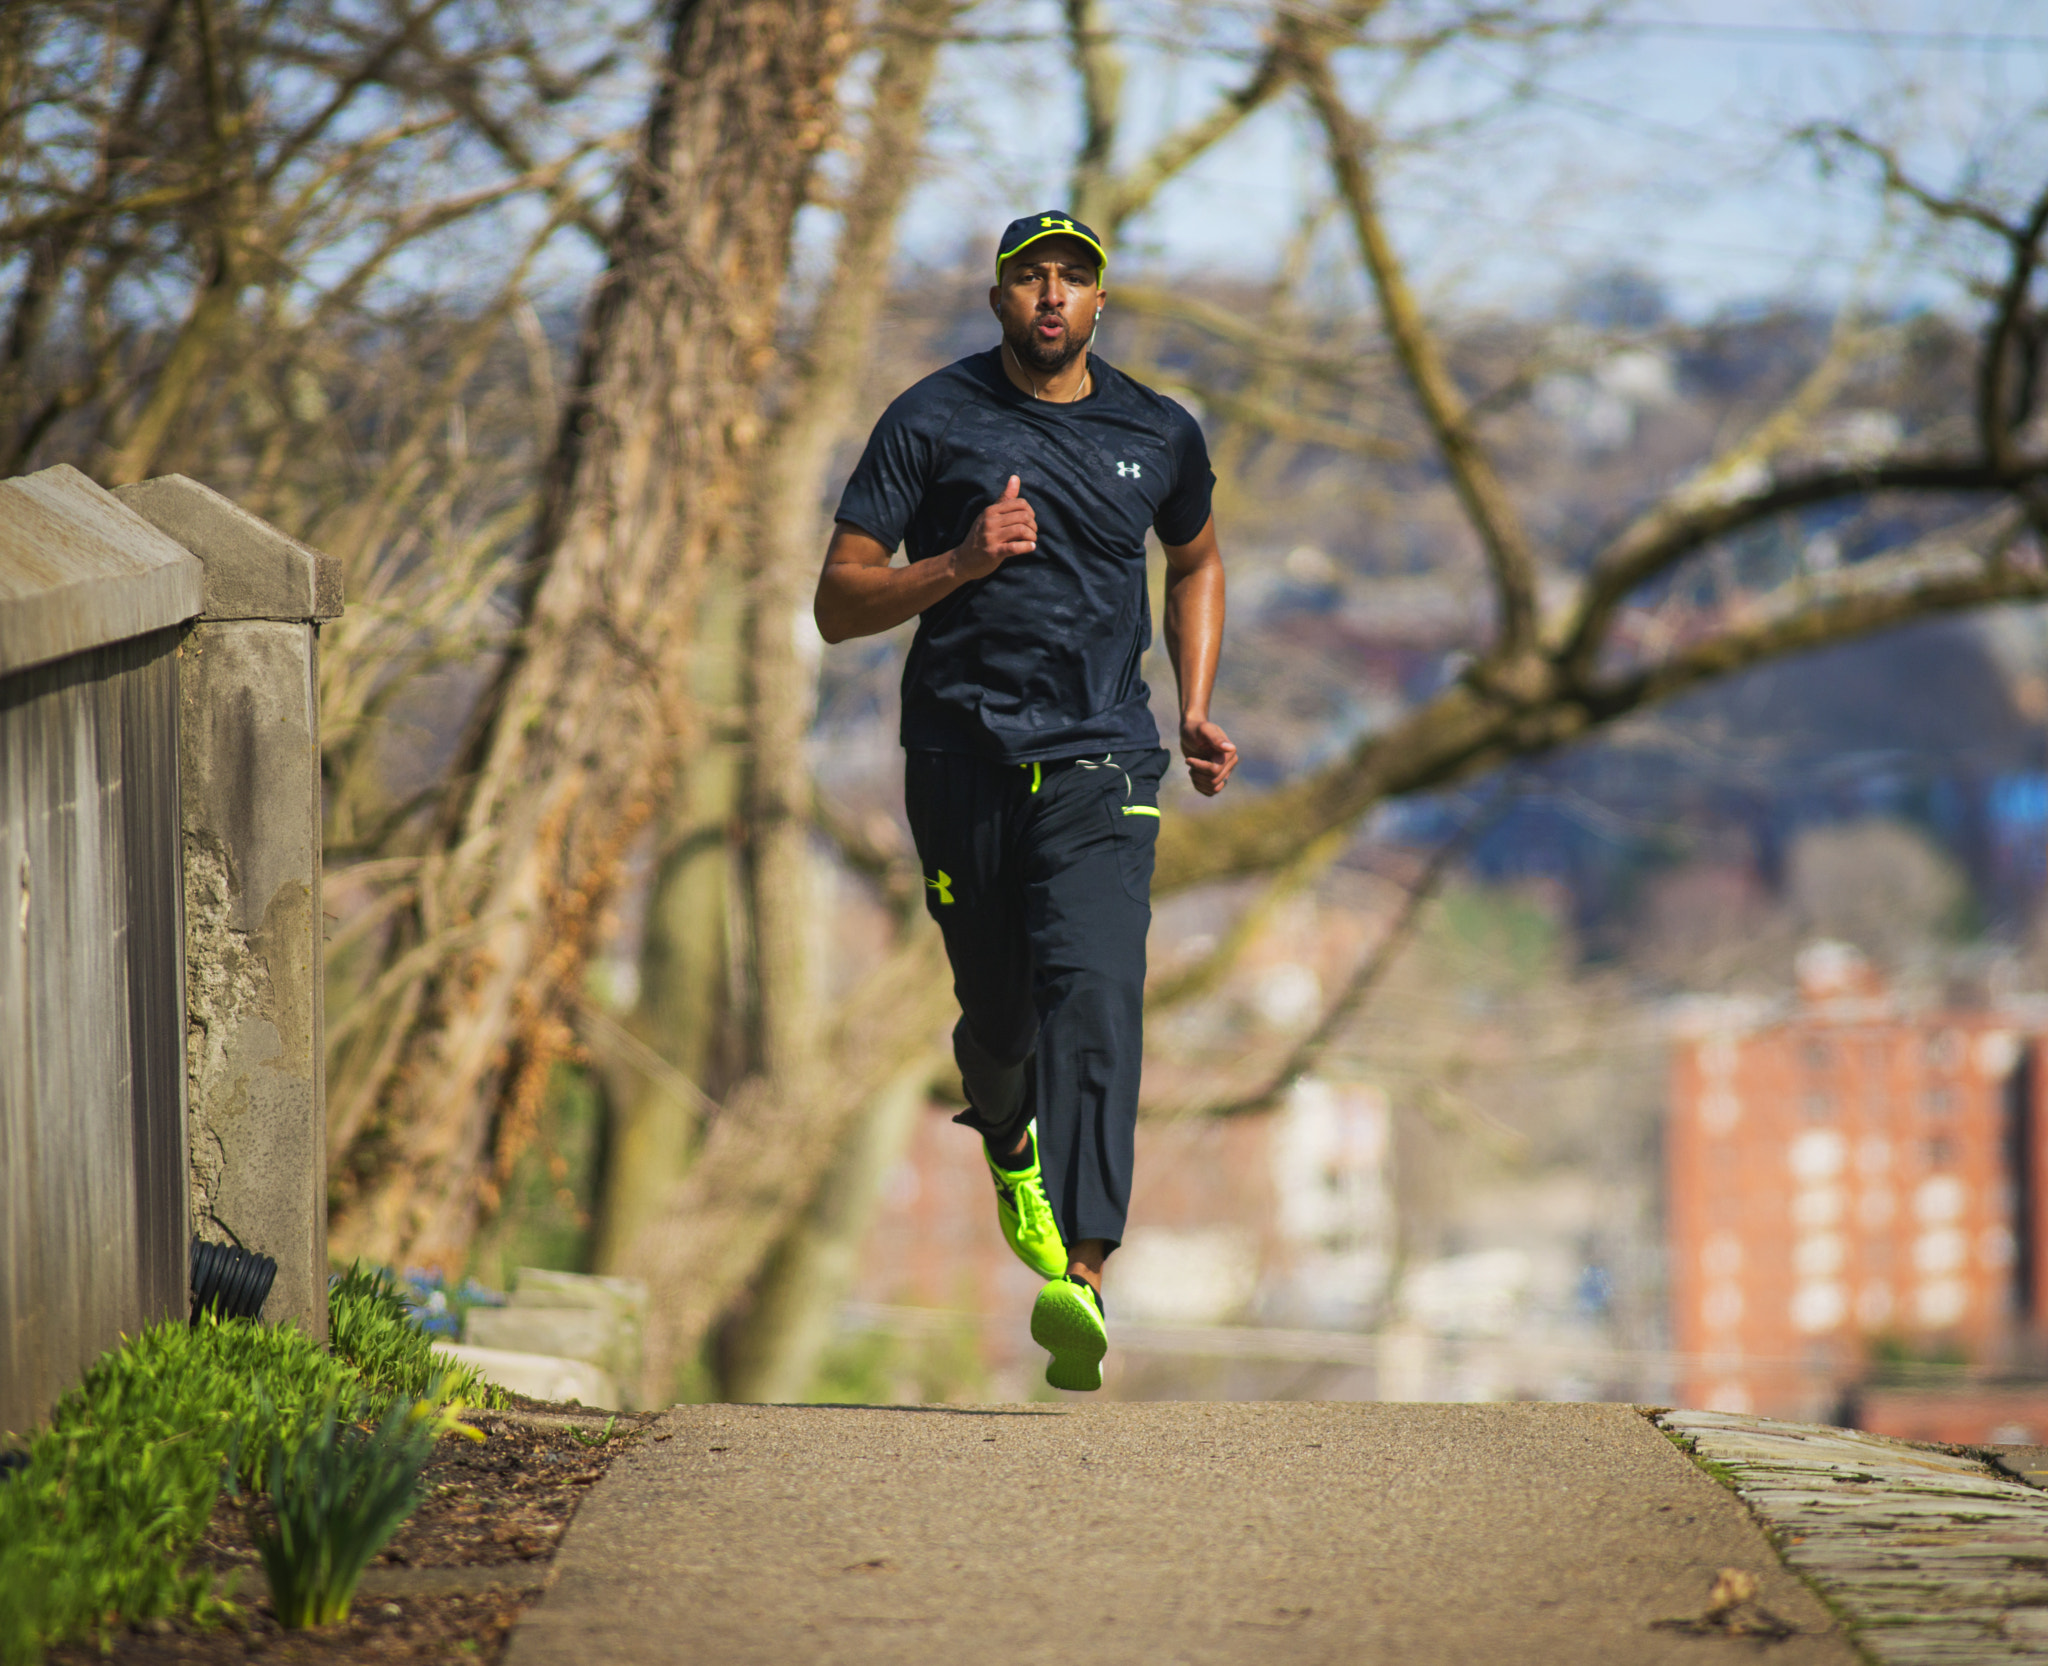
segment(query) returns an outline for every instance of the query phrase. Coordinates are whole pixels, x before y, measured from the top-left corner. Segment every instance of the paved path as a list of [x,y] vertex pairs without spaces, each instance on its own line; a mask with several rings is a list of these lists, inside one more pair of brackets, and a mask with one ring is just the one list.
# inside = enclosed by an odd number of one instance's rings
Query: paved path
[[[593,1491],[564,1540],[547,1593],[513,1637],[508,1666],[580,1666],[673,1661],[700,1666],[1036,1666],[1231,1666],[1251,1662],[1511,1666],[1698,1666],[1766,1650],[1772,1666],[1855,1662],[1837,1621],[1779,1559],[1745,1507],[1642,1414],[1623,1406],[1184,1403],[982,1408],[684,1407],[663,1416]],[[1754,1577],[1754,1602],[1706,1617],[1721,1569]],[[1792,1634],[1771,1644],[1729,1623],[1774,1617]]]

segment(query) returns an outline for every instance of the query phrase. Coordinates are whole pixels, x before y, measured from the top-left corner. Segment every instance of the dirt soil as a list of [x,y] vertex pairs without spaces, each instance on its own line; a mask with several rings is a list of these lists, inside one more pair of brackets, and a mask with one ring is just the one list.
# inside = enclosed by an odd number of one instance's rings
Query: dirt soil
[[618,1453],[637,1439],[647,1417],[620,1415],[608,1439],[604,1419],[584,1410],[519,1399],[515,1412],[474,1412],[466,1420],[487,1437],[481,1442],[444,1438],[423,1476],[424,1501],[367,1569],[348,1620],[336,1626],[295,1632],[283,1630],[270,1609],[261,1565],[251,1537],[247,1501],[220,1500],[192,1565],[216,1569],[241,1610],[238,1624],[207,1631],[168,1621],[116,1635],[108,1652],[89,1642],[48,1651],[47,1661],[69,1666],[236,1662],[257,1658],[282,1666],[497,1661],[521,1612],[537,1597],[562,1535],[583,1498]]

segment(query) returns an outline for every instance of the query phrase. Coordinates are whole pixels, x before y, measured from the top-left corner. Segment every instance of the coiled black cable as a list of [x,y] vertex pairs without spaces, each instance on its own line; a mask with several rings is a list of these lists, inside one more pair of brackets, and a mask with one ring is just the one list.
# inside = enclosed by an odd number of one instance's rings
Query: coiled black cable
[[236,1246],[206,1243],[195,1236],[191,1248],[191,1318],[194,1323],[208,1310],[223,1318],[257,1318],[274,1281],[278,1265],[272,1257]]

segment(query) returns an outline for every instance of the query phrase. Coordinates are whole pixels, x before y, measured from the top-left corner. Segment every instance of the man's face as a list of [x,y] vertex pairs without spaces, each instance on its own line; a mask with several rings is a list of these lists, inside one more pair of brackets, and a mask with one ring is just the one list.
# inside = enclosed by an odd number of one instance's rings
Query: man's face
[[989,297],[1010,348],[1024,365],[1041,374],[1056,374],[1073,360],[1092,338],[1097,310],[1104,296],[1095,251],[1082,240],[1062,235],[1037,240],[1006,262]]

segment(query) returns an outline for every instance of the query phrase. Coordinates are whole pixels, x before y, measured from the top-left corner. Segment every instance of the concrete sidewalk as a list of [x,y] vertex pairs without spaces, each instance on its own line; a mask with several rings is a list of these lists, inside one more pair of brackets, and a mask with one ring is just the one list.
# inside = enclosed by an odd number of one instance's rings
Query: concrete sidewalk
[[[1777,1556],[1747,1509],[1644,1415],[1624,1405],[1152,1404],[969,1408],[683,1407],[663,1416],[593,1492],[564,1541],[547,1593],[513,1636],[509,1666],[592,1666],[629,1662],[1011,1666],[1015,1663],[1224,1666],[1247,1662],[1657,1666],[1745,1657],[1765,1647],[1774,1666],[1857,1660],[1837,1621]],[[1791,1628],[1775,1643],[1708,1617],[1710,1591],[1729,1567],[1755,1577],[1755,1599],[1737,1617]]]

